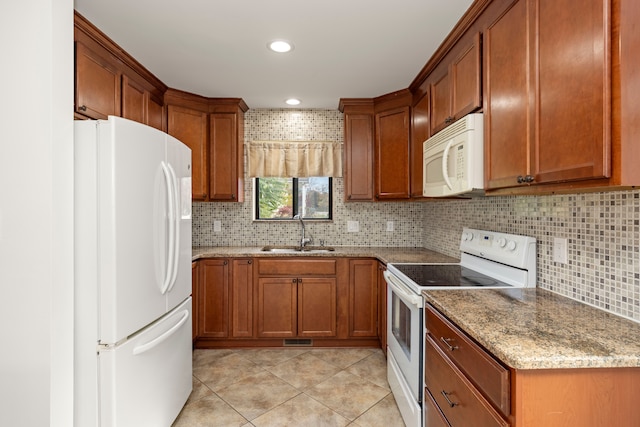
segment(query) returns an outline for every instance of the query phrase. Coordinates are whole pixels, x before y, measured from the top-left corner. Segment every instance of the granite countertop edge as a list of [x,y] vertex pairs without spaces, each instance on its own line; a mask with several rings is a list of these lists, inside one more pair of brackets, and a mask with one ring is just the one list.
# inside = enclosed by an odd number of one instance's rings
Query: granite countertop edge
[[332,246],[335,250],[330,252],[298,253],[278,253],[261,251],[264,246],[240,246],[236,247],[225,246],[192,247],[192,261],[209,258],[224,257],[320,257],[328,258],[337,257],[351,257],[376,258],[385,264],[392,263],[434,263],[438,264],[451,263],[458,263],[459,259],[448,256],[435,251],[423,248],[393,247],[369,247],[347,246]]
[[422,292],[425,300],[463,330],[477,342],[509,367],[523,370],[577,368],[640,368],[640,323],[630,320],[541,288],[532,289],[429,291]]

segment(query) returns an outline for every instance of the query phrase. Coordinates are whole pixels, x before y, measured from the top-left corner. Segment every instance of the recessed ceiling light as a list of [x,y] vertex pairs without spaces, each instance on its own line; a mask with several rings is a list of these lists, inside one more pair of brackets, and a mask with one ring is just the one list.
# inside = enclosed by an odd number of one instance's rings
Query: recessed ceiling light
[[276,40],[269,42],[267,45],[269,49],[275,52],[280,53],[285,53],[290,51],[293,50],[293,44],[285,40]]
[[286,104],[293,106],[299,105],[302,102],[298,99],[294,98],[290,98],[285,101]]

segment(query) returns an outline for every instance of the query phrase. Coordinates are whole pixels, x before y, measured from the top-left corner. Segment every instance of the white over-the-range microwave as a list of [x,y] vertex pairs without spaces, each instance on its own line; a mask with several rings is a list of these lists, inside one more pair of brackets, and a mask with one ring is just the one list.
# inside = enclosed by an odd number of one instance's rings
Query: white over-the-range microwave
[[483,137],[483,113],[469,114],[455,122],[428,139],[423,144],[423,197],[443,197],[479,193],[483,193],[484,184]]

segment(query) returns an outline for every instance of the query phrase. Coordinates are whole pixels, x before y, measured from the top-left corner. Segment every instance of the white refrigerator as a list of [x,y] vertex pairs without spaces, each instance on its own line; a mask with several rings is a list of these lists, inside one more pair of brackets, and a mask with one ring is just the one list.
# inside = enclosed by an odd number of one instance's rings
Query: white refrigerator
[[121,118],[109,116],[108,120],[75,121],[75,211],[75,266],[74,423],[76,427],[118,427],[171,426],[192,390],[191,251],[191,150],[177,139],[153,128]]

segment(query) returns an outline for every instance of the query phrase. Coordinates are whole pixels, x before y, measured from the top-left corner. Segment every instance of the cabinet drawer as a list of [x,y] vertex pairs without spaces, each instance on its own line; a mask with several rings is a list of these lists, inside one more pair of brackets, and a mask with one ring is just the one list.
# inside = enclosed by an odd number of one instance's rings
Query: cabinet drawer
[[438,407],[434,399],[429,390],[425,388],[424,392],[423,407],[423,415],[424,425],[430,427],[451,427],[450,425]]
[[461,371],[453,365],[431,337],[427,336],[425,343],[425,384],[449,423],[453,427],[465,427],[469,426],[480,427],[510,427],[508,423],[499,415]]
[[477,386],[484,394],[488,400],[492,403],[507,417],[510,413],[510,374],[509,370],[497,362],[494,358],[472,341],[460,330],[431,307],[427,305],[425,318],[426,328],[436,344],[460,370],[466,374],[471,382]]
[[297,276],[314,275],[336,275],[336,259],[319,259],[297,258],[295,259],[258,259],[258,271],[260,275],[293,275]]

